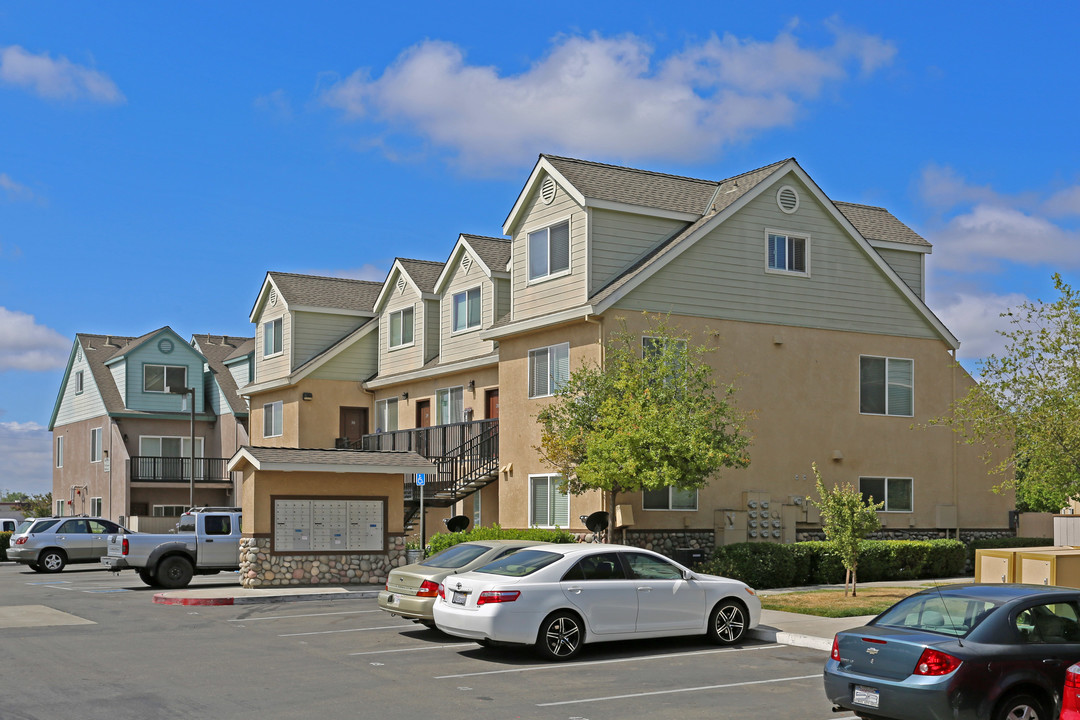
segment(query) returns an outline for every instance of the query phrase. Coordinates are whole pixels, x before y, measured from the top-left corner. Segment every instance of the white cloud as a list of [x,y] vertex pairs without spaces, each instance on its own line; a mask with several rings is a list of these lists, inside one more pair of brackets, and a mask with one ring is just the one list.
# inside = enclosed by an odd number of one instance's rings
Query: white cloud
[[1074,216],[1080,216],[1080,186],[1073,186],[1057,192],[1045,201],[1043,207],[1044,211],[1049,215],[1053,217]]
[[53,59],[48,53],[34,54],[17,45],[0,48],[0,82],[29,89],[40,97],[55,100],[85,100],[113,104],[124,103],[126,99],[114,82],[105,73],[73,63],[63,56]]
[[15,181],[7,173],[0,173],[0,190],[9,200],[16,201],[31,201],[35,199],[34,193],[27,187]]
[[4,457],[4,468],[3,477],[0,481],[3,490],[23,492],[27,494],[44,494],[52,491],[52,443],[51,434],[45,427],[33,422],[0,422],[0,457]]
[[968,293],[957,293],[936,307],[935,312],[944,323],[962,342],[957,356],[966,359],[982,359],[991,354],[1002,354],[1005,348],[1004,340],[997,331],[1007,329],[1008,321],[1000,315],[1029,301],[1023,294],[1015,293],[1005,295]]
[[50,328],[36,323],[32,315],[0,307],[0,372],[9,370],[48,371],[64,368],[70,353],[72,341]]
[[822,48],[805,48],[789,30],[770,41],[742,40],[731,35],[716,36],[666,57],[656,57],[653,48],[639,36],[572,36],[555,39],[548,54],[519,75],[504,75],[496,67],[470,65],[458,45],[429,40],[406,50],[377,77],[364,68],[324,89],[319,96],[325,104],[341,109],[346,117],[386,123],[393,132],[414,133],[432,146],[456,154],[465,165],[493,167],[516,164],[540,151],[625,158],[697,159],[747,135],[793,122],[803,103],[816,97],[825,85],[874,72],[895,56],[895,46],[879,37],[855,33],[833,25],[834,45]]

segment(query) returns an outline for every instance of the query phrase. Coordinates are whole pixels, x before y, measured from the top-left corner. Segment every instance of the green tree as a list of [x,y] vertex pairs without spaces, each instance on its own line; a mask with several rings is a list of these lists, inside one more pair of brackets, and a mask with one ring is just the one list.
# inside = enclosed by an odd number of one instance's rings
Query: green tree
[[650,328],[643,336],[628,332],[624,322],[605,344],[602,364],[587,363],[572,373],[550,404],[536,416],[541,427],[541,445],[535,448],[543,461],[562,475],[566,491],[575,495],[596,489],[606,493],[607,507],[613,508],[616,493],[673,487],[684,490],[701,489],[721,468],[745,468],[749,463],[745,416],[734,405],[735,386],[718,386],[704,357],[710,348],[690,345],[688,335],[671,328],[666,317],[648,316]]
[[44,494],[37,494],[26,497],[17,503],[17,509],[25,515],[29,517],[47,517],[51,515],[53,511],[52,492]]
[[815,462],[812,467],[816,480],[816,487],[819,499],[810,501],[820,510],[822,528],[827,539],[833,543],[840,555],[845,569],[845,598],[848,594],[848,584],[850,580],[852,597],[857,596],[856,581],[860,540],[881,527],[876,511],[884,506],[884,502],[875,503],[872,497],[864,502],[861,492],[850,483],[836,484],[831,490],[826,489]]
[[20,502],[28,498],[26,494],[18,491],[0,490],[0,502],[11,503]]
[[987,448],[984,457],[993,472],[1004,476],[996,490],[1016,489],[1018,507],[1056,511],[1073,498],[1080,498],[1080,295],[1056,274],[1052,277],[1058,296],[1053,302],[1025,302],[1001,316],[1008,319],[1008,329],[997,331],[1007,342],[1002,356],[990,355],[981,364],[978,383],[953,404],[950,415],[932,420],[932,424],[951,426],[970,444],[979,444]]

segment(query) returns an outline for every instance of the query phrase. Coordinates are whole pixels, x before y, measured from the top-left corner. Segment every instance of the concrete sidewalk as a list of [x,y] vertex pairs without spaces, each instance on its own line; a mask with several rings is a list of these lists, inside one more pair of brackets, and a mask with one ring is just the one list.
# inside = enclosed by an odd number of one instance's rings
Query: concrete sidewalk
[[[250,589],[229,585],[220,585],[167,591],[155,594],[152,599],[156,604],[211,606],[312,601],[344,601],[376,598],[382,587],[373,585],[302,587],[293,586]],[[839,631],[863,625],[875,616],[862,616],[842,618],[829,618],[772,610],[763,610],[759,626],[751,631],[751,636],[760,640],[830,652],[834,635]],[[926,586],[973,582],[970,577],[934,580],[889,581],[861,584],[862,587],[879,586],[891,586],[911,588],[913,592]],[[841,590],[843,585],[828,585],[762,590],[759,594],[766,595],[827,589]]]

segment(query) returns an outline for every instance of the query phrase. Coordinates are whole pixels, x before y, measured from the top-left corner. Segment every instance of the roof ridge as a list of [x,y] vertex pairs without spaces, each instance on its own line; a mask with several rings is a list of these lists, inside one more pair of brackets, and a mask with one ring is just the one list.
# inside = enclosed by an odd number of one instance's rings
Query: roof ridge
[[404,258],[400,257],[396,260],[407,262],[412,262],[430,264],[440,265],[444,265],[446,263],[444,261],[430,260],[426,260],[411,258]]
[[541,157],[551,159],[561,160],[595,166],[604,167],[647,175],[653,176],[664,177],[686,181],[715,185],[719,181],[661,172],[644,169],[599,162],[549,154],[541,153]]
[[508,238],[504,236],[501,237],[497,236],[489,236],[466,233],[460,233],[461,237],[470,238],[474,238],[490,240],[507,243],[511,243],[513,238]]
[[833,200],[834,204],[840,205],[844,205],[869,209],[878,210],[889,212],[886,207],[869,205],[860,203],[856,203],[845,201]]
[[717,184],[721,184],[732,181],[751,174],[756,173],[769,168],[782,165],[787,162],[791,161],[795,161],[795,157],[789,157],[784,159],[758,167],[724,179],[716,182]]
[[326,280],[344,281],[346,282],[382,285],[382,281],[374,281],[343,277],[333,276],[317,275],[298,273],[293,273],[281,271],[268,271],[269,274],[276,275],[302,278]]

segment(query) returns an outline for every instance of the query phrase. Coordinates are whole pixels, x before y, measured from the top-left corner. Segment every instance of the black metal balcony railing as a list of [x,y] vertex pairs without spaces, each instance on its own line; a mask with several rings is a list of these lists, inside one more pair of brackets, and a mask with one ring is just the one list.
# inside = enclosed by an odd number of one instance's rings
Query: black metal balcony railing
[[[132,456],[129,460],[129,477],[132,482],[190,482],[192,477],[191,458]],[[210,483],[231,482],[230,474],[227,469],[228,458],[198,458],[194,459],[195,483]]]
[[350,444],[353,449],[380,451],[414,451],[426,458],[436,458],[445,457],[454,453],[468,442],[493,427],[498,427],[498,419],[488,419],[365,435],[357,442]]

